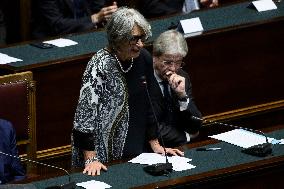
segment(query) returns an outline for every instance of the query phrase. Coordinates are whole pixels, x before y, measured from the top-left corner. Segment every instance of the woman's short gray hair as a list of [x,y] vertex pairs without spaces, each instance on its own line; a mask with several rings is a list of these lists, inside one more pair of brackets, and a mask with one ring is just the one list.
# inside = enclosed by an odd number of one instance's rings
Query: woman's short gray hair
[[185,39],[181,33],[175,30],[169,30],[165,32],[164,32],[154,41],[153,46],[153,55],[156,56],[160,56],[164,54],[179,54],[183,56],[184,57],[186,56],[188,52],[188,48],[187,43]]
[[117,11],[113,13],[106,26],[106,30],[109,44],[112,48],[116,49],[119,43],[126,40],[130,40],[132,36],[131,33],[134,26],[136,25],[141,28],[144,32],[146,38],[147,38],[151,37],[152,33],[151,32],[151,27],[150,25],[144,17],[144,16],[134,9],[126,7],[119,7]]

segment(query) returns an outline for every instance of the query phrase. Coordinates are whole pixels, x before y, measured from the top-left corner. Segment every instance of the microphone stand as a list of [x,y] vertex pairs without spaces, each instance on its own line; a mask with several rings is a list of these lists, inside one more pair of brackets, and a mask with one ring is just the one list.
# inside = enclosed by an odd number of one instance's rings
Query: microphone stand
[[208,122],[212,124],[216,124],[219,125],[233,128],[237,129],[241,129],[249,131],[255,133],[257,133],[265,137],[266,142],[262,144],[255,145],[242,150],[241,152],[251,155],[260,157],[264,157],[271,154],[272,152],[272,145],[273,144],[269,143],[268,138],[263,132],[259,130],[253,129],[237,126],[230,124],[219,122],[207,120],[194,116],[192,116],[192,118],[201,121]]
[[44,166],[45,166],[61,170],[65,172],[66,174],[67,172],[68,177],[68,181],[70,181],[66,184],[64,184],[60,186],[53,186],[45,188],[47,189],[74,189],[76,186],[75,182],[71,182],[71,177],[68,171],[62,168],[56,166],[50,165],[36,161],[25,158],[24,158],[17,156],[5,153],[1,151],[0,150],[0,154],[14,158],[21,159],[19,160],[24,160],[30,162]]
[[149,93],[145,76],[141,76],[142,84],[144,84],[151,109],[153,113],[154,119],[158,129],[159,138],[161,139],[162,146],[165,154],[166,162],[167,163],[159,163],[151,165],[146,166],[143,168],[145,172],[146,172],[154,176],[158,176],[165,175],[169,174],[173,169],[172,163],[169,162],[166,150],[164,143],[163,138],[161,135],[161,130],[160,125],[157,119],[157,117],[155,113],[152,101]]

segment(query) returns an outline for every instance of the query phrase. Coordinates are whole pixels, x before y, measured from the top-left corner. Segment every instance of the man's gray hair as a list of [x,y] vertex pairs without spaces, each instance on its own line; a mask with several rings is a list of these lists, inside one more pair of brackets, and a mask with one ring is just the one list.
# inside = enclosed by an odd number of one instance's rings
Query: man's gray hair
[[121,42],[126,40],[130,40],[132,36],[131,33],[134,26],[136,25],[141,28],[144,32],[146,38],[147,38],[151,37],[152,33],[151,32],[151,27],[147,20],[144,17],[144,16],[134,9],[126,7],[119,7],[117,11],[113,13],[106,26],[106,30],[109,44],[111,48],[117,49],[117,47]]
[[181,33],[175,30],[169,30],[165,32],[164,32],[154,41],[153,46],[153,55],[156,56],[160,56],[164,54],[179,54],[183,56],[184,57],[186,56],[188,52],[188,48],[187,43],[185,39]]

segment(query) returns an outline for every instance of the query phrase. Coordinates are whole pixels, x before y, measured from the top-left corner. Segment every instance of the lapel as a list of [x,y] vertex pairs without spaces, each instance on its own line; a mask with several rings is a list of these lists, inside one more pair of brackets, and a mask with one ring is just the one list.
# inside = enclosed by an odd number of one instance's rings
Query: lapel
[[155,108],[156,113],[159,114],[160,114],[166,110],[166,108],[167,108],[165,103],[163,94],[161,89],[160,86],[159,82],[155,79],[155,81],[153,85],[152,95],[153,95],[152,97],[153,105]]
[[[160,99],[159,102],[159,103],[162,102],[163,98],[163,94],[161,90],[159,82],[155,79],[154,87],[155,91],[154,89],[154,95],[155,99]],[[156,100],[154,101],[159,101],[157,100]]]

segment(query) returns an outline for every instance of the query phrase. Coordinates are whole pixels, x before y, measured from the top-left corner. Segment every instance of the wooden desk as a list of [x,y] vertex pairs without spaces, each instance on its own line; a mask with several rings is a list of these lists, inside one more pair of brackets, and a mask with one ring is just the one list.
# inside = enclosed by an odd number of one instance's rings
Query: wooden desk
[[[260,158],[260,160],[248,163],[241,164],[234,166],[224,168],[187,176],[179,178],[171,179],[162,182],[154,183],[149,184],[137,187],[133,187],[136,189],[161,188],[171,188],[180,189],[184,188],[193,189],[197,188],[204,189],[216,189],[214,188],[223,189],[249,189],[253,188],[262,189],[282,189],[284,185],[280,182],[283,178],[284,168],[284,156],[282,156],[263,159]],[[198,142],[188,145],[188,149],[199,147],[216,143],[219,141],[213,140],[205,140],[207,141]],[[284,124],[264,129],[265,132],[270,132],[281,129],[284,129]],[[283,151],[284,145],[279,146]]]
[[[273,147],[273,156],[268,156],[264,158],[256,157],[241,153],[240,148],[233,145],[221,142],[212,139],[184,146],[185,152],[185,156],[192,159],[191,163],[197,167],[190,170],[178,172],[172,172],[168,177],[164,176],[153,177],[143,171],[143,165],[122,162],[110,165],[107,172],[102,172],[101,176],[93,177],[82,174],[80,169],[77,173],[71,174],[71,180],[77,183],[92,180],[94,179],[111,185],[113,189],[120,188],[133,188],[137,189],[144,188],[200,188],[204,189],[215,188],[249,189],[253,188],[268,189],[273,188],[277,189],[284,188],[281,182],[284,171],[284,146],[282,145]],[[24,181],[35,185],[39,189],[49,186],[66,183],[68,176],[57,177],[47,180],[41,180],[40,177]],[[267,135],[279,140],[283,134],[284,125],[268,128],[275,131]],[[199,152],[194,149],[201,146],[205,147],[214,146],[222,147],[222,150],[210,152]],[[63,171],[55,171],[61,175]],[[46,179],[49,177],[43,177]]]
[[[283,155],[279,157],[273,157],[256,161],[225,168],[202,173],[183,177],[174,179],[170,179],[166,181],[135,187],[135,189],[162,188],[172,188],[179,189],[185,188],[192,189],[196,188],[205,189],[216,189],[214,188],[223,189],[249,189],[253,188],[262,189],[282,189],[283,185],[281,181],[283,179],[284,167],[284,157]],[[189,145],[189,149],[211,144],[216,142],[216,140],[209,140]],[[284,125],[280,125],[264,129],[270,132],[279,129],[284,129]],[[278,148],[284,148],[283,145]]]
[[[225,121],[236,120],[240,123],[250,125],[251,117],[265,114],[279,110],[283,113],[284,101],[284,92],[281,88],[284,82],[282,75],[283,66],[282,62],[284,45],[284,2],[281,2],[277,10],[260,14],[255,11],[247,8],[247,2],[225,7],[196,12],[191,14],[166,18],[152,21],[153,35],[149,43],[149,49],[151,49],[151,41],[168,28],[171,22],[177,23],[178,20],[193,17],[200,17],[204,25],[205,32],[198,36],[194,36],[187,39],[189,46],[189,54],[185,61],[189,63],[185,68],[191,76],[193,87],[193,92],[198,106],[205,117],[209,119]],[[6,65],[0,65],[0,74],[20,72],[31,70],[37,83],[37,113],[37,136],[38,158],[48,158],[66,155],[70,156],[70,135],[73,123],[73,119],[79,93],[82,74],[88,61],[97,50],[105,46],[106,39],[103,31],[65,37],[79,42],[79,46],[67,47],[63,49],[57,48],[46,50],[35,49],[27,44],[0,49],[0,53],[6,53],[25,61]],[[271,118],[276,123],[283,121],[283,115],[278,113],[277,119]],[[258,128],[266,127],[258,116]]]
[[135,189],[166,188],[183,188],[192,189],[196,188],[203,189],[228,189],[226,188],[235,189],[249,189],[253,188],[262,189],[282,189],[284,184],[280,181],[283,179],[284,167],[284,156],[278,158],[274,158],[270,160],[265,160],[236,166],[204,173],[171,180],[142,186],[140,187],[134,187]]

